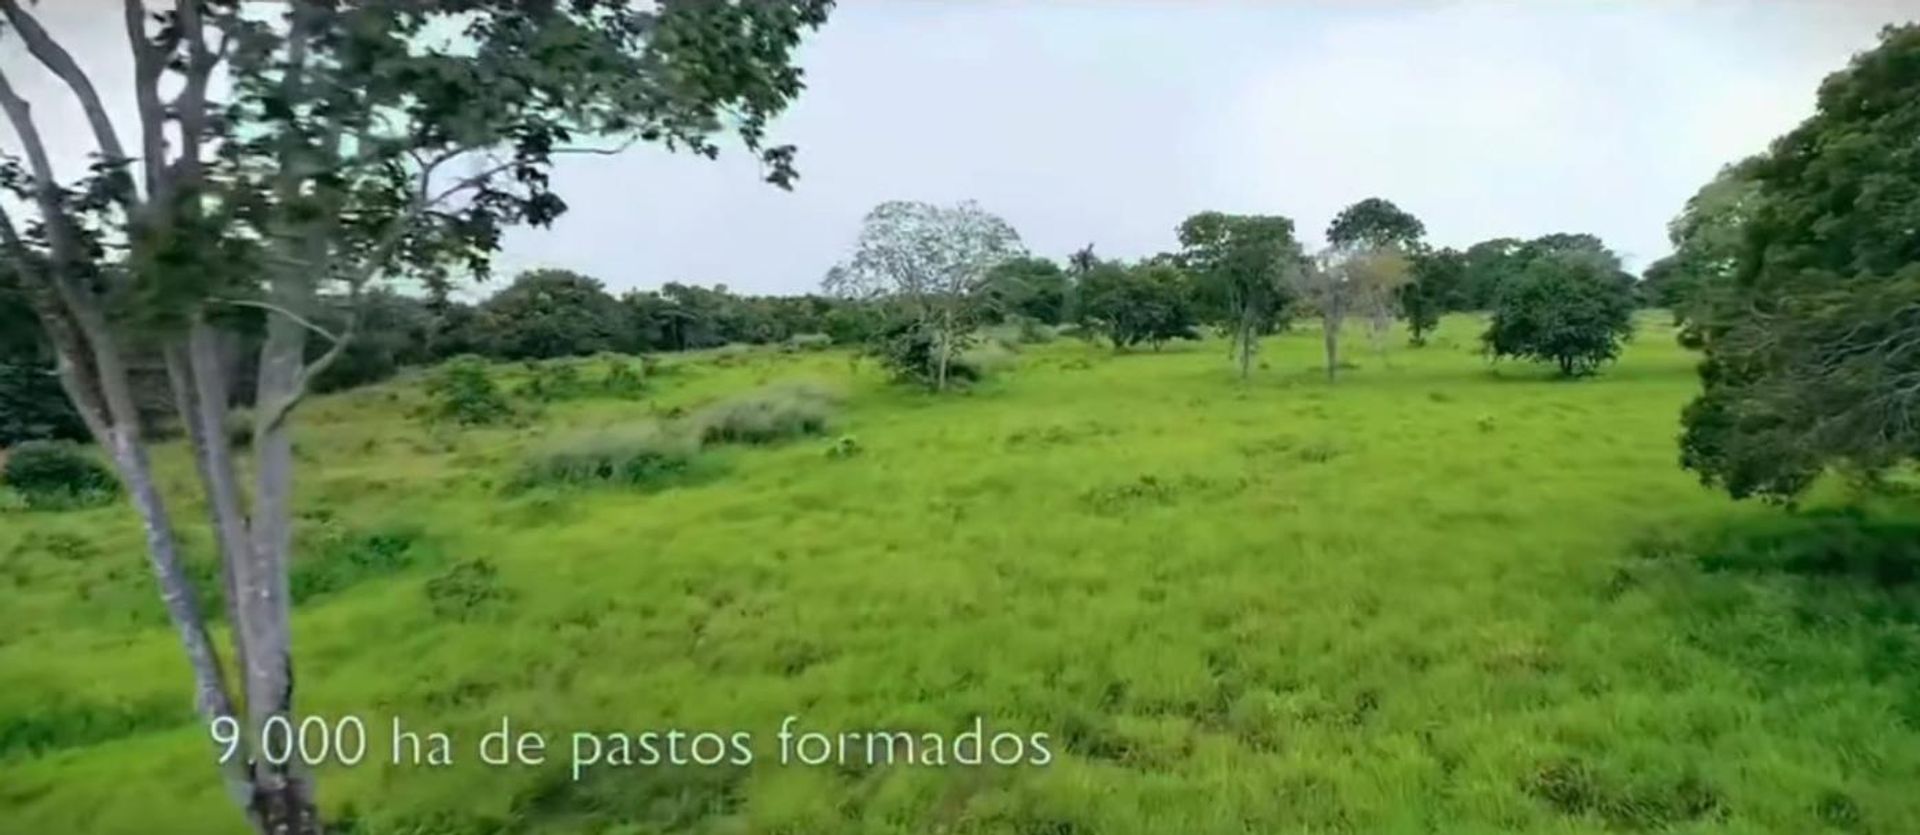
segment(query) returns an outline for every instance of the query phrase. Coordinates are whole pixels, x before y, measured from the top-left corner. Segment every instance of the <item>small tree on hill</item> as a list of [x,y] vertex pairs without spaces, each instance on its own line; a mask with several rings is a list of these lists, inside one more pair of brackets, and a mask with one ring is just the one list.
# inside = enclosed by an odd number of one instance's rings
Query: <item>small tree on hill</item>
[[1618,280],[1617,271],[1604,261],[1576,252],[1535,258],[1523,273],[1505,284],[1496,298],[1492,321],[1483,338],[1486,349],[1495,358],[1508,356],[1555,363],[1563,376],[1572,377],[1591,373],[1599,365],[1615,358],[1632,331],[1633,297],[1630,287]]

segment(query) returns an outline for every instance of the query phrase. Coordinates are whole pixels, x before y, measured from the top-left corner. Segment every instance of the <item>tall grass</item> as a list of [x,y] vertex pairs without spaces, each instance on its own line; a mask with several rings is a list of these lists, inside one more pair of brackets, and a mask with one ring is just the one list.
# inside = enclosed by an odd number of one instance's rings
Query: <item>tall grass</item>
[[809,383],[787,383],[768,386],[716,402],[700,409],[684,419],[687,433],[705,444],[737,443],[748,444],[768,444],[826,432],[830,428],[832,416],[840,399],[836,393],[824,387]]
[[641,488],[662,487],[688,474],[698,451],[697,446],[684,436],[664,431],[656,425],[644,424],[572,435],[542,445],[529,453],[510,482],[511,488],[524,489],[540,486],[573,486],[612,485]]

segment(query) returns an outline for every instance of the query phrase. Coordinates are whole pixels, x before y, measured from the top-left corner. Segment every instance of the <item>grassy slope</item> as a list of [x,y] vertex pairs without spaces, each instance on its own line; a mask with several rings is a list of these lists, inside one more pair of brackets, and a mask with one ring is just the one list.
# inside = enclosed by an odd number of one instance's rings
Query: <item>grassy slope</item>
[[[305,417],[305,560],[346,559],[377,533],[408,543],[411,566],[343,580],[302,607],[297,623],[302,707],[318,715],[361,715],[373,729],[369,763],[322,773],[323,803],[358,815],[362,832],[737,832],[961,832],[1598,831],[1671,825],[1681,831],[1920,831],[1920,676],[1912,594],[1773,572],[1707,572],[1677,551],[1699,536],[1736,527],[1797,525],[1781,513],[1712,495],[1675,466],[1676,412],[1695,387],[1691,361],[1657,325],[1598,379],[1562,384],[1527,366],[1488,367],[1470,352],[1474,322],[1451,319],[1434,347],[1376,358],[1355,344],[1356,369],[1332,389],[1319,379],[1314,333],[1270,342],[1263,371],[1241,388],[1217,343],[1125,357],[1068,342],[1029,349],[1019,371],[970,395],[939,400],[889,387],[834,353],[685,366],[649,402],[560,403],[531,428],[435,434],[402,417],[415,390],[406,384],[322,400]],[[0,517],[0,829],[26,832],[239,832],[186,707],[183,662],[155,602],[124,510]],[[667,492],[498,495],[520,445],[568,427],[610,424],[790,375],[835,381],[853,395],[843,422],[865,452],[829,461],[822,441],[719,453],[726,474]],[[748,729],[764,762],[751,770],[628,768],[569,782],[564,768],[386,767],[387,718],[475,737],[504,714],[537,730]],[[998,729],[1055,734],[1068,753],[1040,770],[771,767],[773,729],[791,712],[817,730],[954,729],[978,713]],[[464,557],[491,558],[512,604],[477,620],[445,620],[425,604],[426,580]],[[171,478],[184,486],[190,472],[172,449]]]

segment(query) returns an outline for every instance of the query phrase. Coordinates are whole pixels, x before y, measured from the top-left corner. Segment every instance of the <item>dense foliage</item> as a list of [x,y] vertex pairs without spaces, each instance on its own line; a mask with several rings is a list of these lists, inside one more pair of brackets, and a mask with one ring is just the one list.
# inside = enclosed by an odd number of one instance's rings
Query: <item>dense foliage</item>
[[1104,335],[1117,350],[1145,343],[1156,348],[1171,340],[1199,339],[1191,279],[1184,271],[1166,262],[1146,261],[1130,265],[1114,262],[1101,262],[1088,269],[1079,280],[1077,323],[1088,331]]
[[1534,258],[1520,275],[1505,282],[1496,300],[1489,328],[1482,337],[1487,351],[1496,358],[1507,356],[1554,363],[1564,377],[1590,374],[1601,364],[1615,359],[1632,331],[1633,300],[1630,285],[1621,282],[1609,262],[1578,251],[1563,251]]
[[[1879,45],[1821,84],[1816,113],[1740,169],[1753,186],[1735,186],[1737,212],[1731,222],[1741,243],[1726,274],[1713,272],[1689,312],[1707,357],[1699,372],[1706,390],[1684,412],[1683,464],[1737,496],[1794,497],[1830,464],[1872,475],[1920,454],[1920,257],[1920,26],[1887,28]],[[1723,260],[1709,266],[1725,267],[1723,246],[1704,242],[1702,248]]]
[[0,471],[0,486],[13,490],[24,498],[29,506],[49,508],[100,503],[115,497],[120,486],[109,468],[78,444],[60,441],[29,441],[8,451]]

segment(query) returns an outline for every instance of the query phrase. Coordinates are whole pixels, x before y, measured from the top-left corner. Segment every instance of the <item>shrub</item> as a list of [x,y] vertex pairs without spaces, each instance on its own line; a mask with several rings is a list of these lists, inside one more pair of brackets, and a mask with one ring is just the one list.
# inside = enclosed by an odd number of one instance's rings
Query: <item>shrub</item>
[[697,449],[691,440],[663,432],[653,424],[621,429],[602,431],[566,438],[537,449],[526,458],[511,484],[514,489],[525,489],[541,485],[576,486],[607,484],[630,487],[657,487],[683,476],[691,469]]
[[0,484],[17,492],[31,508],[51,508],[93,505],[109,501],[118,494],[119,485],[111,471],[77,444],[63,441],[30,441],[10,450],[0,474]]
[[71,405],[52,368],[18,362],[0,362],[0,446],[35,440],[83,440],[88,436],[86,427]]
[[486,425],[500,422],[511,416],[513,410],[489,374],[487,362],[477,356],[467,355],[451,360],[440,368],[427,382],[426,389],[431,401],[429,409],[432,417],[464,425]]
[[[912,321],[904,321],[895,324],[875,337],[866,349],[901,382],[913,383],[932,388],[938,388],[941,336],[932,328]],[[963,361],[963,357],[975,338],[972,334],[953,335],[952,354],[948,359],[945,379],[948,385],[964,384],[978,379],[977,369]]]
[[783,384],[763,388],[707,406],[686,419],[692,435],[703,443],[739,443],[762,444],[822,433],[827,430],[838,397],[825,389],[810,384]]

